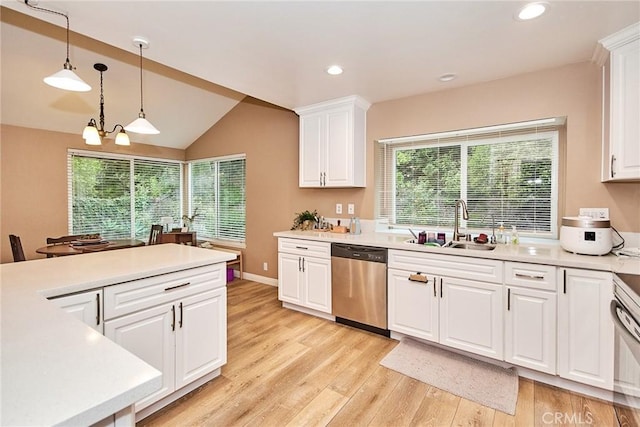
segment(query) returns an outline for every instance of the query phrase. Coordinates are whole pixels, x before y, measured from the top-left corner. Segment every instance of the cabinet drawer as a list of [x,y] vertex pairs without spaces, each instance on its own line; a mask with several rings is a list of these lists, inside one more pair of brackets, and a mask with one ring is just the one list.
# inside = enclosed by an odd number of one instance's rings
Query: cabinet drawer
[[223,263],[175,272],[110,286],[104,288],[104,319],[107,320],[181,298],[221,287],[226,285],[226,273],[225,264]]
[[308,240],[284,238],[280,238],[278,241],[278,251],[297,255],[308,256],[313,256],[323,258],[330,258],[331,252],[331,244],[326,242],[321,242]]
[[556,266],[529,264],[525,263],[505,262],[505,283],[509,285],[553,291],[556,290]]
[[391,268],[424,273],[428,275],[437,275],[502,284],[503,278],[503,262],[494,260],[455,256],[396,250],[388,250],[388,267]]

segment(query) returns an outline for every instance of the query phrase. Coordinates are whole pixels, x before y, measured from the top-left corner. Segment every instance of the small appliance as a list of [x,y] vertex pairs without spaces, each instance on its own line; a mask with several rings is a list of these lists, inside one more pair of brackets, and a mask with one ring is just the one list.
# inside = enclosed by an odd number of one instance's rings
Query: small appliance
[[560,242],[561,246],[564,250],[578,254],[591,255],[605,255],[611,251],[613,244],[613,239],[611,226],[609,219],[595,219],[591,217],[580,217],[563,217],[560,232]]

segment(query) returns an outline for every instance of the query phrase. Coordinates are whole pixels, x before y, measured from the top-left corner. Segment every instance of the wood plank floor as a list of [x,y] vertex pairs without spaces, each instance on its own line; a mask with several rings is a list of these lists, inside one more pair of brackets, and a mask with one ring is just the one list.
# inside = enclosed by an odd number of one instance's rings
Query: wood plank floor
[[617,426],[616,410],[626,426],[639,426],[640,420],[637,415],[614,407],[607,403],[533,381],[521,378],[516,413],[512,416],[456,396],[381,366],[378,362],[396,345],[396,341],[283,308],[277,298],[277,288],[249,281],[235,281],[228,286],[228,362],[222,369],[222,375],[137,424],[143,426],[541,426],[555,425],[572,426],[586,425]]

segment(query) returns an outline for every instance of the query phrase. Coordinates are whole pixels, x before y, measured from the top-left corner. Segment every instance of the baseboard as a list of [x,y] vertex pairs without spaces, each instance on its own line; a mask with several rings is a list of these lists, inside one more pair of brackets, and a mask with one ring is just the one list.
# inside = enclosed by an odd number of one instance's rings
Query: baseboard
[[335,322],[335,318],[333,315],[312,309],[283,301],[282,306],[285,308],[291,309],[297,311]]
[[[276,279],[271,278],[250,273],[244,272],[243,275],[243,279],[249,280],[268,285],[276,287],[278,286],[278,280]],[[238,273],[236,269],[235,276],[236,277],[238,277]]]

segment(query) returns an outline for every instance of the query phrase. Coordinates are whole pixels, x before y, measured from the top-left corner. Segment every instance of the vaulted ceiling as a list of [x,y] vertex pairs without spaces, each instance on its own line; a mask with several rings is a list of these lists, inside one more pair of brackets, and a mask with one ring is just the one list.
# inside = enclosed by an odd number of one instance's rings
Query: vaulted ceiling
[[[491,80],[591,59],[598,40],[640,20],[640,1],[549,1],[549,11],[533,21],[518,21],[513,17],[524,1],[280,1],[39,1],[39,5],[69,14],[71,29],[71,61],[79,75],[94,88],[88,93],[65,92],[44,85],[42,78],[62,68],[65,57],[64,17],[31,11],[22,0],[2,0],[1,79],[2,123],[80,134],[89,117],[98,118],[99,73],[92,68],[97,61],[110,67],[104,75],[106,128],[118,123],[126,125],[136,117],[139,107],[138,49],[132,44],[133,37],[142,36],[150,40],[150,47],[144,51],[144,104],[148,119],[161,130],[160,136],[132,136],[133,141],[184,149],[248,95],[289,109],[356,93],[372,103]],[[330,77],[324,70],[333,63],[343,66],[344,74]],[[437,78],[445,73],[456,73],[457,79],[444,83]]]

